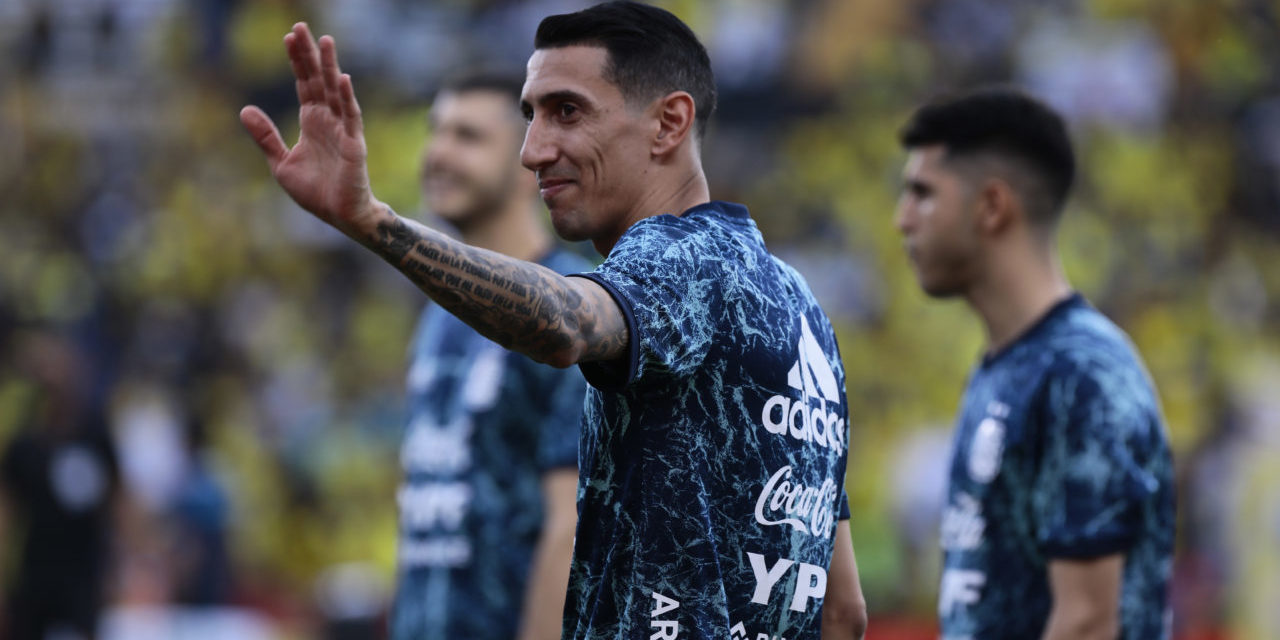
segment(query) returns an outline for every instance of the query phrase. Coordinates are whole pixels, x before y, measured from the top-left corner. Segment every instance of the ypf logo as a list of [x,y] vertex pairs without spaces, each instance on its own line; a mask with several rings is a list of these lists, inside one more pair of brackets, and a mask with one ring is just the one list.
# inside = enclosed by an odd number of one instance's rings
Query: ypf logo
[[770,433],[781,435],[785,434],[797,440],[813,442],[840,452],[844,446],[844,419],[837,414],[841,402],[840,393],[834,372],[805,317],[801,315],[801,336],[797,345],[798,357],[788,373],[788,385],[797,392],[791,397],[784,395],[773,395],[764,405],[761,418],[764,428]]

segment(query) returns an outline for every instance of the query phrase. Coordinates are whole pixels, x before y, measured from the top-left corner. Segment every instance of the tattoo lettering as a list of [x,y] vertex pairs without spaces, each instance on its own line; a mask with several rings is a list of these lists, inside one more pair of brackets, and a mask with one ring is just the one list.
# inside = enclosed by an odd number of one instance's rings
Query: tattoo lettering
[[628,338],[625,326],[620,323],[602,322],[590,308],[589,302],[560,275],[546,268],[458,242],[399,218],[378,225],[372,248],[386,260],[398,268],[432,299],[478,331],[506,348],[514,349],[541,361],[569,364],[564,358],[564,353],[576,353],[578,361],[611,358],[622,352]]

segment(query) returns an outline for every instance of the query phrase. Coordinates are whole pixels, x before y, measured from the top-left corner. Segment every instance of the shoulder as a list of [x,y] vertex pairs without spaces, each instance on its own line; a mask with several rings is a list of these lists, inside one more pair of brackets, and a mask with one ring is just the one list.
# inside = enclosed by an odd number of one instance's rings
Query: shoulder
[[672,259],[693,254],[705,256],[728,252],[744,233],[754,234],[754,227],[744,207],[730,203],[710,202],[693,208],[679,215],[664,214],[649,217],[636,222],[625,232],[609,255],[606,264],[619,258],[639,255],[657,259]]
[[605,265],[621,260],[638,258],[658,259],[679,254],[687,249],[707,242],[707,232],[695,222],[684,218],[670,215],[659,215],[641,220],[628,229],[619,240],[605,261]]
[[1100,312],[1090,306],[1081,304],[1068,310],[1045,337],[1044,346],[1050,357],[1049,373],[1055,377],[1073,377],[1087,379],[1102,383],[1115,376],[1144,377],[1145,371],[1136,349],[1128,336],[1114,323]]
[[803,275],[791,265],[773,254],[768,255],[773,268],[779,275],[782,282],[793,294],[812,306],[818,306],[816,299]]
[[1160,422],[1159,403],[1154,386],[1135,348],[1122,330],[1099,312],[1089,307],[1072,310],[1045,343],[1050,361],[1041,389],[1041,395],[1047,415],[1099,423],[1114,427],[1125,424],[1146,425]]
[[597,276],[618,284],[624,283],[645,284],[658,287],[653,293],[658,293],[670,286],[681,287],[677,283],[714,280],[718,278],[720,261],[712,259],[709,243],[689,231],[684,224],[650,218],[634,225],[613,248],[609,255],[593,272]]

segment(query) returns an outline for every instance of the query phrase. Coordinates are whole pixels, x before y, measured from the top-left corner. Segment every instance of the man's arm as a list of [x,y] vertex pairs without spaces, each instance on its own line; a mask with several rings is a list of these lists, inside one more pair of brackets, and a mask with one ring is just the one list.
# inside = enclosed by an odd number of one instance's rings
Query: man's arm
[[1050,561],[1048,570],[1053,603],[1043,640],[1072,640],[1101,639],[1114,640],[1119,632],[1119,605],[1124,554],[1114,554],[1097,558],[1081,560],[1058,559]]
[[526,590],[518,640],[555,640],[561,637],[565,600],[577,518],[576,506],[577,474],[575,469],[566,468],[551,471],[543,476],[542,487],[545,510],[542,529],[535,551]]
[[601,286],[584,278],[567,278],[547,268],[495,252],[467,245],[386,210],[386,218],[377,223],[376,231],[366,245],[396,267],[438,304],[499,345],[561,368],[580,362],[616,359],[626,353],[629,335],[619,306]]
[[274,178],[300,206],[382,256],[440,305],[493,341],[540,361],[563,367],[579,362],[616,359],[625,353],[628,335],[621,310],[602,287],[584,278],[567,278],[541,266],[470,246],[398,216],[373,196],[368,177],[362,118],[349,75],[340,73],[334,40],[326,35],[316,42],[305,24],[299,22],[285,38],[300,104],[298,142],[289,149],[271,119],[257,107],[244,107],[239,118],[264,153]]
[[865,599],[861,589],[848,519],[837,522],[833,556],[827,577],[827,587],[823,602],[821,633],[822,640],[862,640],[868,624]]

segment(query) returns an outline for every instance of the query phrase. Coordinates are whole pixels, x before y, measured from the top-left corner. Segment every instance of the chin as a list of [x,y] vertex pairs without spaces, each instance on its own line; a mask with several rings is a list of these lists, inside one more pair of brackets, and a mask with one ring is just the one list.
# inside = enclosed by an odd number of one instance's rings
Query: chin
[[963,294],[964,289],[956,283],[947,281],[927,281],[920,278],[919,282],[921,289],[929,296],[933,298],[950,298],[959,296]]
[[453,202],[434,202],[428,201],[426,204],[426,210],[430,211],[437,218],[453,222],[466,217],[459,211],[457,206],[451,206]]
[[930,277],[919,268],[917,266],[914,271],[918,285],[925,294],[933,298],[947,298],[954,297],[962,293],[962,287],[955,279],[934,277]]
[[960,295],[960,291],[948,288],[932,287],[925,286],[921,288],[928,297],[936,299],[947,299],[957,297]]
[[576,242],[592,240],[592,235],[576,228],[566,228],[552,224],[557,236],[563,240],[570,242]]
[[581,222],[581,215],[572,211],[558,211],[552,208],[550,215],[552,226],[559,237],[570,242],[578,242],[592,239],[592,234]]
[[430,204],[429,209],[434,215],[448,223],[457,227],[464,227],[474,216],[473,212],[459,203],[446,202],[438,205]]

